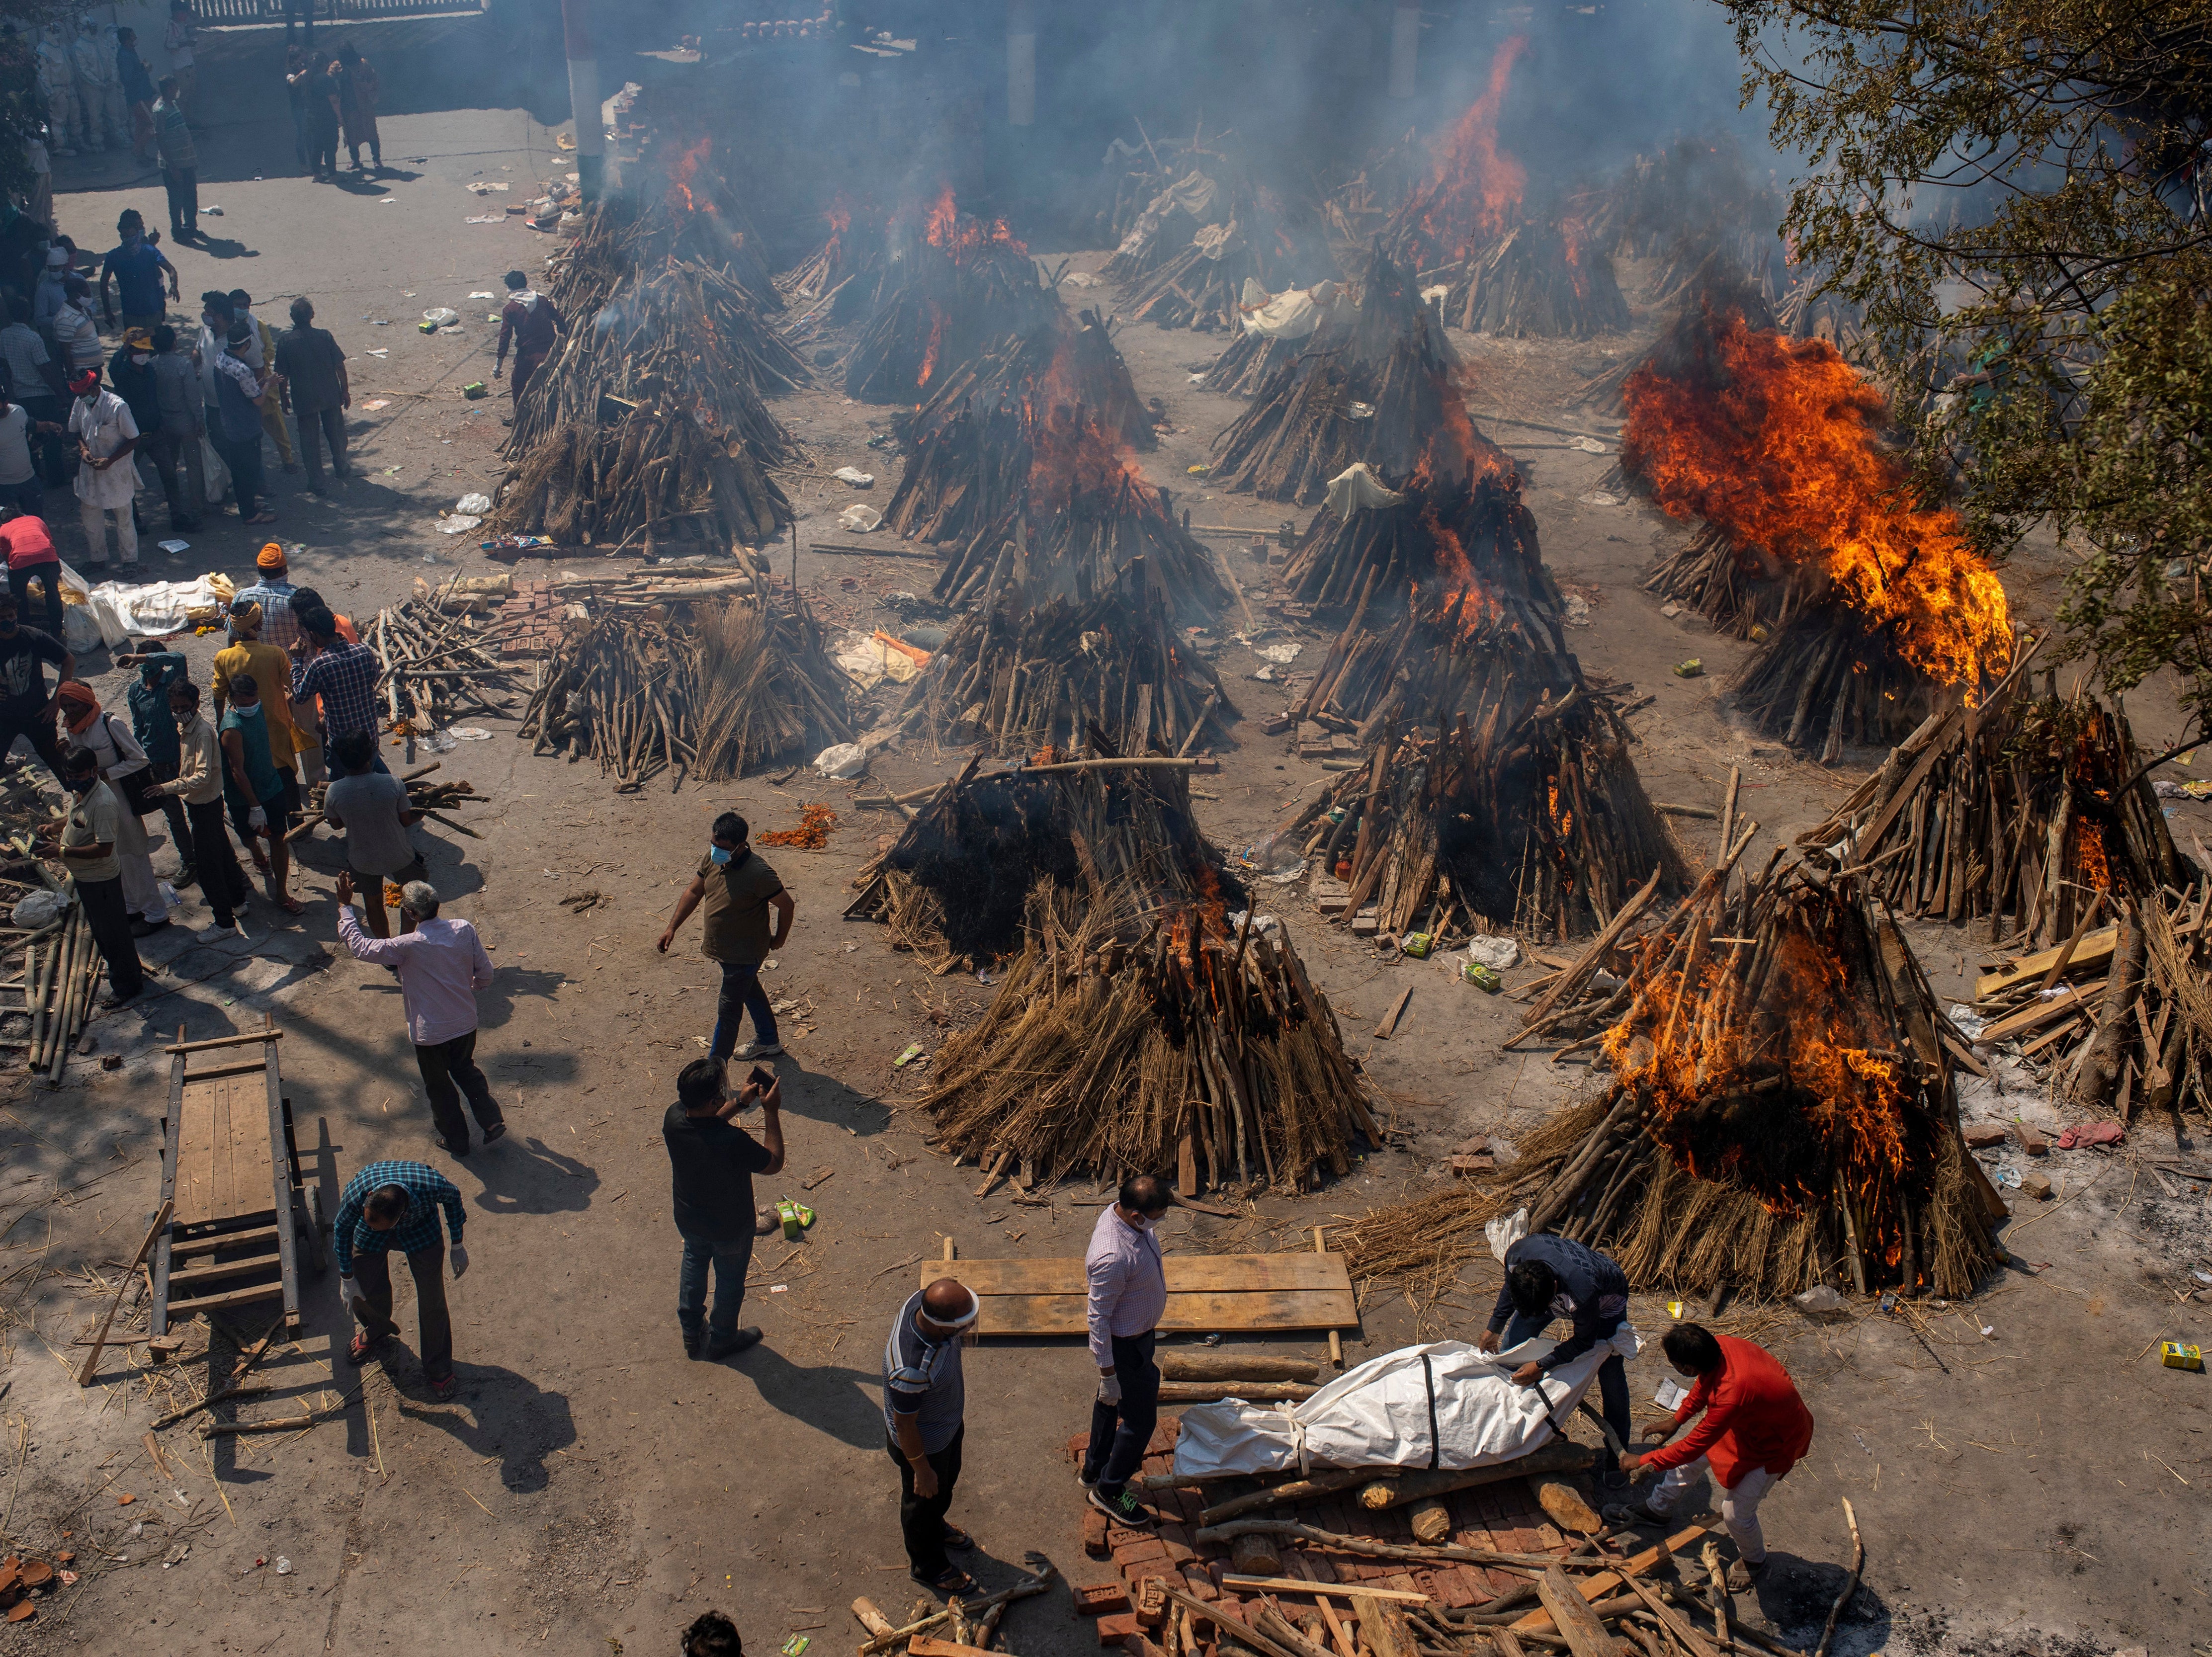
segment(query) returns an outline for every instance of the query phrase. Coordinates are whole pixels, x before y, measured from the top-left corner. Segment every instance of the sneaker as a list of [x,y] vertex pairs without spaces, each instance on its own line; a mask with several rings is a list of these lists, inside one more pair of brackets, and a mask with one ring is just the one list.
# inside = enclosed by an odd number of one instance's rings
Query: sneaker
[[151,921],[140,918],[134,918],[131,923],[131,930],[134,938],[142,938],[165,929],[171,924],[166,918],[156,921]]
[[471,1154],[471,1145],[465,1141],[457,1144],[448,1141],[443,1143],[443,1148],[451,1155],[457,1158],[465,1158]]
[[1115,1522],[1127,1528],[1139,1530],[1150,1529],[1157,1524],[1157,1516],[1141,1503],[1127,1486],[1110,1498],[1095,1484],[1087,1494],[1090,1504],[1108,1515]]
[[742,1060],[782,1056],[784,1047],[777,1042],[763,1043],[756,1041],[748,1043],[738,1049],[733,1058]]
[[1726,1574],[1725,1582],[1728,1592],[1732,1594],[1748,1593],[1752,1589],[1765,1570],[1768,1562],[1765,1560],[1750,1564],[1740,1558],[1731,1563]]
[[172,878],[172,884],[180,889],[192,886],[197,883],[197,871],[191,865],[186,864]]
[[763,1333],[759,1327],[749,1326],[737,1329],[726,1337],[714,1337],[708,1339],[704,1349],[704,1357],[708,1361],[716,1361],[747,1350],[762,1340]]
[[1096,1485],[1098,1477],[1098,1472],[1091,1470],[1085,1465],[1079,1463],[1078,1474],[1079,1485],[1086,1491],[1090,1490]]

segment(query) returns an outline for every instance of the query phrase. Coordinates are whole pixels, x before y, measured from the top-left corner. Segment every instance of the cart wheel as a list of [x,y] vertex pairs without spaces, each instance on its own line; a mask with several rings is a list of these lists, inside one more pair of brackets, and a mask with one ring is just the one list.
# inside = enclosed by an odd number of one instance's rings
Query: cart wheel
[[326,1272],[326,1259],[322,1235],[324,1227],[320,1187],[311,1187],[308,1193],[307,1221],[301,1241],[304,1244],[310,1274],[319,1278]]

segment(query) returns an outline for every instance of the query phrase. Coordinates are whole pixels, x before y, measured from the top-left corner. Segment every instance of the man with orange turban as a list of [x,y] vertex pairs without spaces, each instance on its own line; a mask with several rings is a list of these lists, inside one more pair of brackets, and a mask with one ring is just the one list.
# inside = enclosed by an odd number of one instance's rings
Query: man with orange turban
[[[237,592],[234,599],[258,604],[262,613],[260,641],[286,653],[288,659],[283,686],[290,686],[291,666],[302,651],[304,636],[293,600],[298,590],[289,580],[287,555],[281,544],[271,541],[262,547],[256,559],[258,582]],[[326,778],[314,698],[294,699],[274,687],[278,683],[255,670],[266,705],[283,707],[293,731],[301,782],[311,787]]]

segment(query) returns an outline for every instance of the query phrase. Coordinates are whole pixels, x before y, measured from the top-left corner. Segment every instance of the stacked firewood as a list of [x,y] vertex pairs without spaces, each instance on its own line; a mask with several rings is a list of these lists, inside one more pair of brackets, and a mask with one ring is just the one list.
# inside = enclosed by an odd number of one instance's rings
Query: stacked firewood
[[1408,589],[1458,591],[1477,578],[1486,590],[1476,610],[1490,607],[1492,588],[1512,599],[1533,595],[1554,612],[1559,604],[1541,561],[1534,518],[1522,501],[1519,473],[1501,452],[1477,436],[1474,466],[1460,477],[1419,477],[1406,482],[1397,502],[1347,512],[1316,512],[1283,565],[1280,586],[1293,600],[1321,606],[1354,605],[1355,617],[1377,598],[1390,610]]
[[1637,258],[1658,261],[1650,280],[1653,294],[1661,303],[1673,300],[1712,276],[1716,260],[1733,281],[1752,282],[1770,306],[1782,296],[1775,281],[1783,262],[1778,228],[1786,203],[1774,187],[1754,182],[1738,145],[1724,134],[1684,137],[1662,155],[1638,157],[1626,166],[1596,203],[1590,224],[1598,246]]
[[1096,727],[1119,752],[1186,754],[1204,737],[1222,742],[1238,714],[1211,665],[1176,636],[1170,608],[1141,557],[1121,570],[1112,586],[1086,604],[1054,597],[1032,606],[1019,586],[1012,586],[963,619],[910,687],[902,712],[907,727],[943,744],[983,743],[1001,756],[1029,754]]
[[578,235],[549,264],[548,292],[570,319],[586,319],[640,275],[668,264],[695,264],[719,271],[740,288],[756,307],[771,313],[783,309],[783,300],[759,250],[767,245],[752,226],[734,191],[699,149],[667,160],[655,156],[655,167],[686,176],[655,178],[638,190],[610,194],[587,209]]
[[1206,331],[1235,329],[1248,280],[1271,289],[1293,287],[1325,276],[1334,266],[1325,244],[1312,224],[1291,210],[1277,192],[1226,169],[1203,222],[1175,206],[1175,191],[1164,193],[1152,209],[1166,209],[1156,222],[1152,210],[1104,268],[1107,279],[1126,285],[1123,313],[1130,320],[1149,320],[1158,326]]
[[1747,823],[1686,902],[1659,927],[1637,937],[1628,930],[1650,899],[1629,904],[1530,1009],[1521,1040],[1595,1027],[1613,1078],[1608,1090],[1530,1135],[1491,1199],[1498,1207],[1526,1203],[1531,1225],[1604,1247],[1637,1284],[1787,1296],[1844,1275],[1859,1293],[1887,1286],[1953,1297],[1971,1292],[2002,1258],[1989,1227],[2002,1209],[1963,1145],[1951,1085],[1952,1029],[1893,920],[1878,920],[1863,886],[1852,877],[1824,877],[1800,865],[1735,883],[1734,866],[1757,826]]
[[[477,792],[468,780],[430,780],[430,774],[441,769],[442,762],[435,762],[405,773],[400,779],[406,790],[408,808],[471,839],[483,838],[478,832],[444,813],[463,806],[489,804],[494,797]],[[328,783],[316,783],[309,792],[311,814],[287,834],[287,841],[297,841],[309,835],[324,821],[323,811]]]
[[[1380,1141],[1332,1009],[1311,982],[1280,926],[1229,925],[1218,903],[1158,908],[1150,890],[1142,901],[1087,903],[1045,886],[1032,904],[1023,944],[981,1022],[942,1046],[921,1107],[934,1119],[939,1148],[1048,1181],[1079,1172],[1109,1181],[1136,1171],[1174,1176],[1186,1195],[1212,1186],[1301,1191],[1349,1170],[1356,1135]],[[1115,924],[1114,913],[1138,906],[1155,910],[1139,931]]]
[[923,400],[944,374],[1010,337],[1029,339],[1051,323],[1055,303],[1024,245],[1006,234],[1003,223],[986,228],[971,215],[957,215],[947,200],[921,229],[900,221],[892,227],[893,253],[882,266],[867,319],[844,363],[846,394],[859,402],[912,405]]
[[1443,315],[1463,330],[1508,337],[1589,337],[1602,332],[1625,331],[1631,325],[1629,311],[1606,252],[1593,242],[1579,222],[1526,219],[1450,274],[1450,291],[1443,302]]
[[474,604],[455,601],[466,584],[503,590],[508,578],[466,578],[456,575],[434,592],[418,580],[416,595],[398,605],[380,610],[372,622],[359,629],[362,643],[374,651],[381,665],[376,695],[389,726],[414,737],[444,729],[459,714],[473,712],[501,714],[507,704],[494,696],[519,690],[522,664],[500,658],[501,634],[476,629],[471,615]]
[[1413,474],[1440,429],[1466,427],[1464,404],[1454,381],[1455,361],[1432,311],[1419,300],[1413,273],[1376,252],[1370,259],[1354,306],[1336,307],[1299,352],[1274,369],[1246,411],[1216,439],[1215,481],[1221,488],[1308,504],[1322,500],[1330,480],[1358,461],[1394,479]]
[[2176,847],[2125,716],[2085,692],[2062,700],[2051,673],[2040,695],[2033,695],[2029,648],[1987,699],[1971,707],[1957,701],[1931,715],[1820,823],[1800,837],[1800,845],[1835,850],[1894,911],[1957,922],[1988,918],[1994,943],[2006,937],[2039,947],[2069,937],[2122,893],[2145,894],[2185,886],[2198,875]]
[[1292,339],[1240,330],[1200,381],[1205,390],[1247,398],[1257,395],[1277,372],[1294,361],[1312,345],[1310,337]]
[[727,780],[775,758],[854,738],[848,708],[850,680],[827,655],[821,627],[810,612],[756,596],[691,602],[688,624],[655,607],[642,616],[607,610],[570,622],[533,695],[518,734],[533,737],[533,754],[565,749],[571,762],[589,752],[623,792],[634,791],[664,770],[674,770],[673,782]]
[[701,543],[725,549],[735,543],[757,547],[775,539],[793,516],[788,499],[748,444],[703,425],[687,410],[657,398],[625,410],[611,423],[574,420],[552,428],[500,483],[488,526],[494,534],[546,535],[558,546],[641,550],[652,555],[665,543]]
[[840,324],[870,309],[874,283],[879,281],[887,258],[886,216],[870,202],[851,203],[841,193],[823,216],[830,234],[802,262],[775,278],[778,288],[788,301],[814,301],[836,294],[830,313]]

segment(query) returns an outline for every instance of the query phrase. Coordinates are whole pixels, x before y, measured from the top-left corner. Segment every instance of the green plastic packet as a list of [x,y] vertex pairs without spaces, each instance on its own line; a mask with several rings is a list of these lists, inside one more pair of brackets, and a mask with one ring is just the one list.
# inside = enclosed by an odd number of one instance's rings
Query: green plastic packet
[[1502,976],[1494,969],[1474,962],[1462,962],[1461,975],[1464,981],[1489,993],[1497,993],[1503,988]]
[[483,381],[469,382],[462,388],[464,396],[471,400],[480,399],[487,395],[487,388]]
[[775,1207],[786,1240],[796,1240],[815,1222],[816,1215],[811,1208],[786,1198],[777,1199]]
[[1687,679],[1704,676],[1704,669],[1701,659],[1692,658],[1676,665],[1672,671],[1676,677]]
[[1401,943],[1401,953],[1407,957],[1418,960],[1428,958],[1432,952],[1433,940],[1431,935],[1421,932],[1408,933]]

